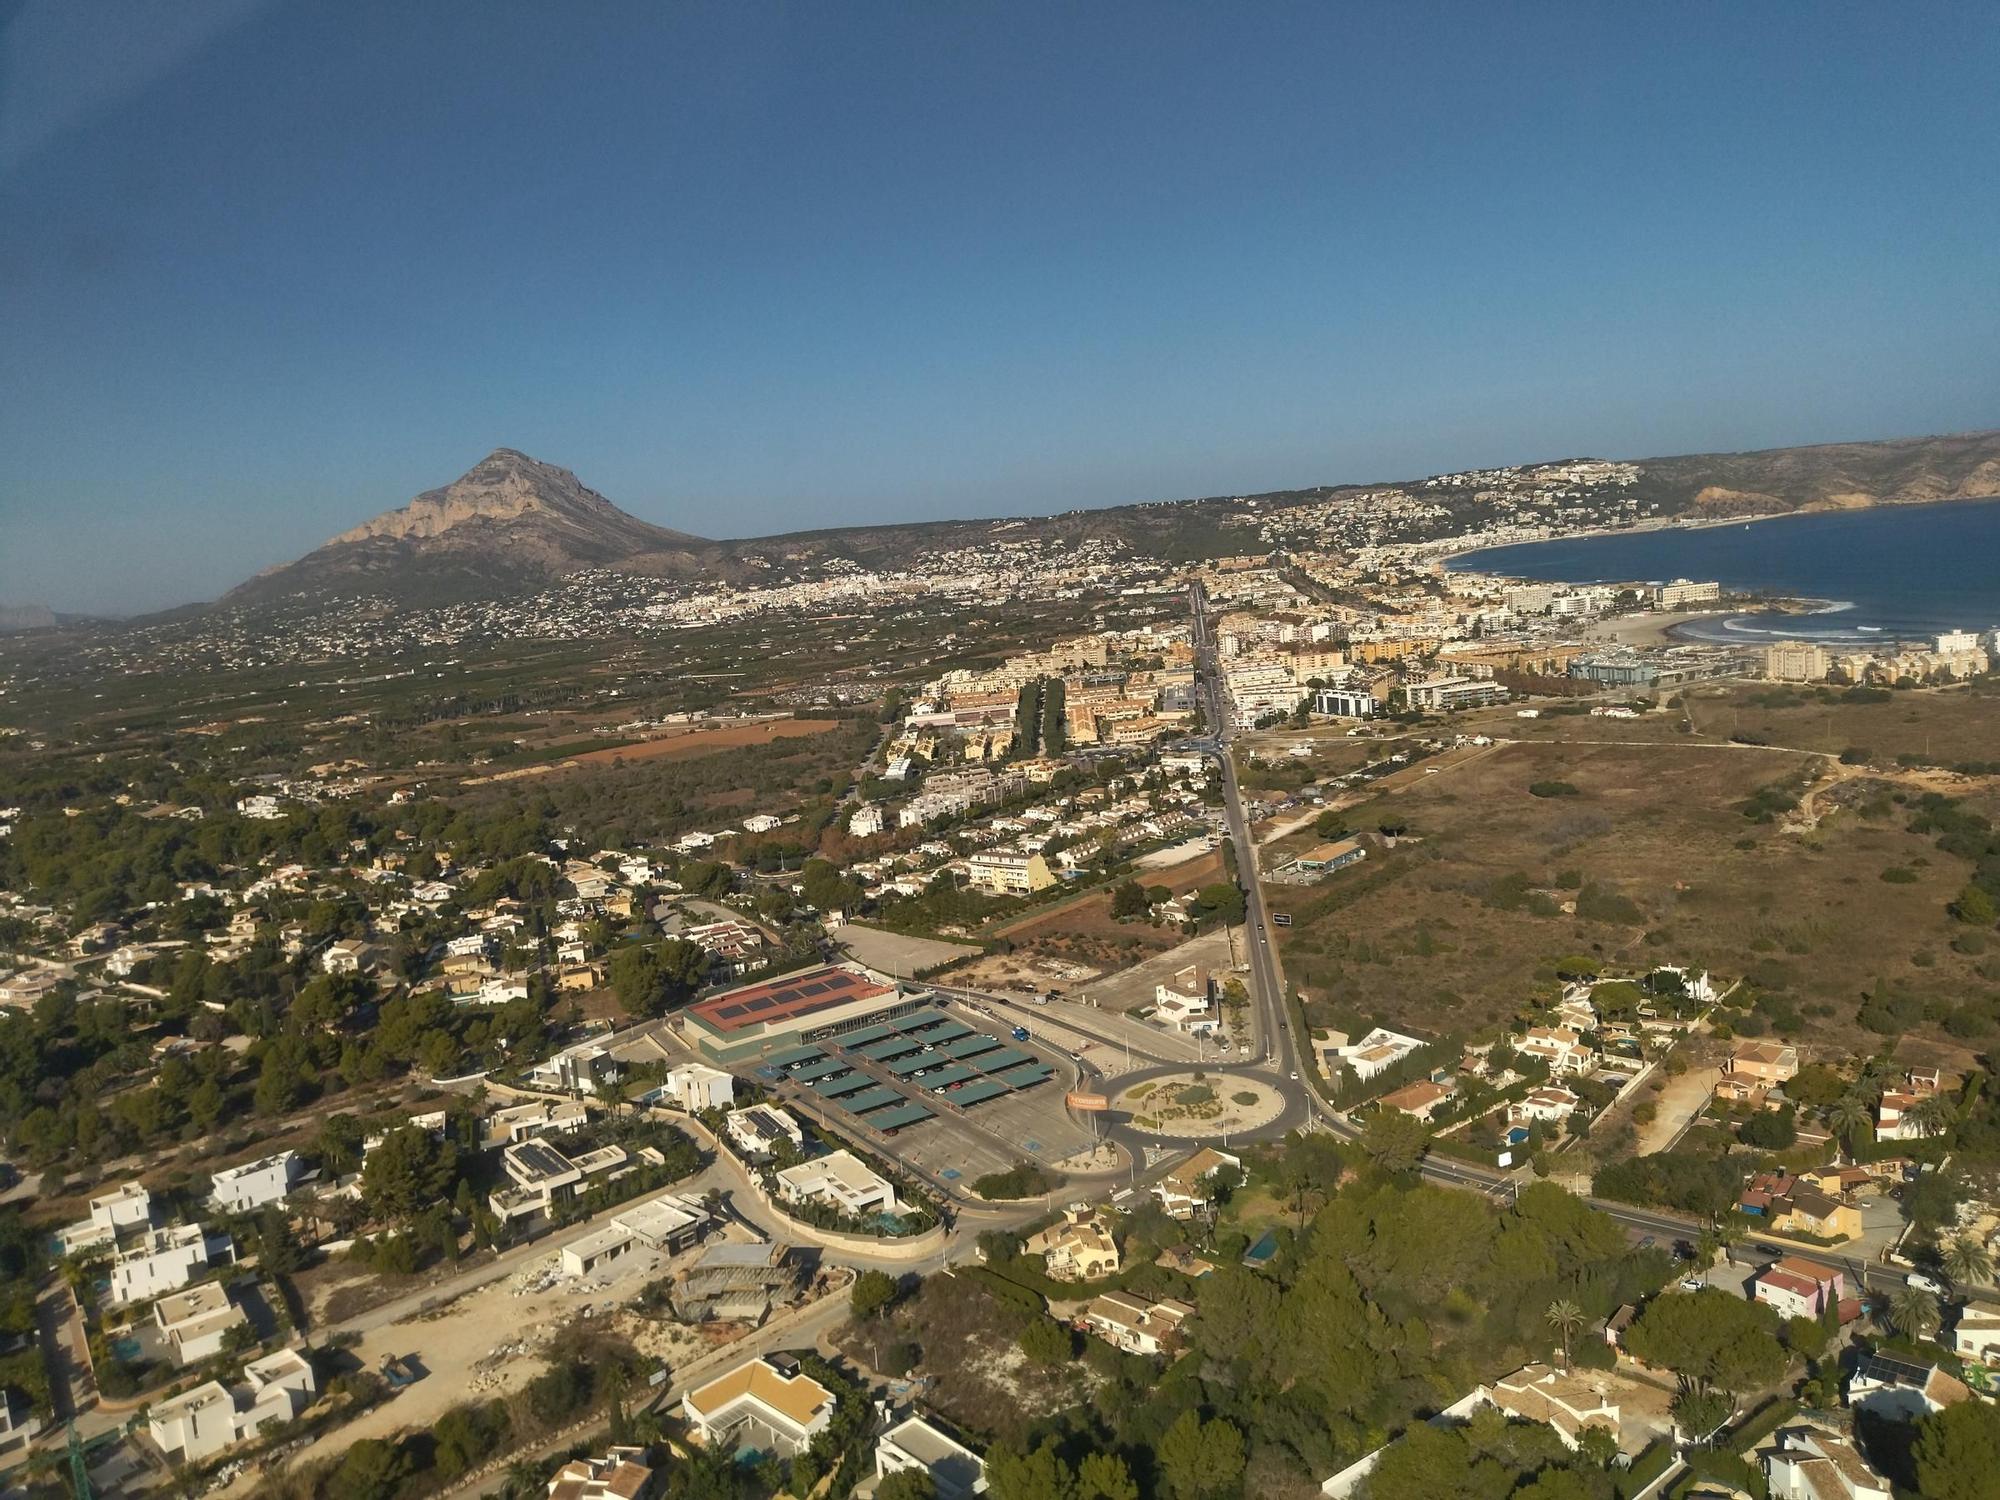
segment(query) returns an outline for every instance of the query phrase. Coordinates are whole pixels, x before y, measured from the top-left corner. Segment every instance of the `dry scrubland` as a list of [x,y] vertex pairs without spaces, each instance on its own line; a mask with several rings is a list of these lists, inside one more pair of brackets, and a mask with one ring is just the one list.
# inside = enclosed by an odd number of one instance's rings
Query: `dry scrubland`
[[[1968,934],[1945,911],[1972,869],[1906,828],[1926,779],[1900,771],[1877,776],[1835,764],[1816,747],[1866,745],[1888,762],[1901,744],[1931,740],[1934,759],[1953,758],[1949,745],[2000,747],[2000,698],[1964,694],[1900,695],[1890,704],[1756,710],[1739,689],[1695,704],[1696,725],[1716,724],[1712,736],[1674,732],[1677,711],[1634,722],[1572,718],[1513,722],[1548,743],[1509,745],[1354,807],[1345,815],[1358,830],[1401,818],[1415,837],[1308,891],[1267,886],[1273,909],[1294,912],[1298,926],[1278,933],[1288,976],[1312,998],[1430,1031],[1479,1028],[1511,1015],[1548,976],[1548,959],[1580,950],[1624,965],[1687,961],[1788,994],[1807,1019],[1803,1041],[1827,1034],[1847,1051],[1872,1039],[1850,1026],[1864,993],[1887,986],[2000,1012],[2000,944]],[[1813,797],[1816,826],[1754,821],[1738,809],[1760,789],[1817,775],[1837,783]],[[1994,782],[1978,779],[1952,788],[1974,811],[2000,813]],[[1770,740],[1774,749],[1729,745],[1727,735],[1748,732]],[[1265,852],[1268,866],[1311,838],[1302,833]],[[1536,797],[1531,784],[1560,781],[1575,793]]]

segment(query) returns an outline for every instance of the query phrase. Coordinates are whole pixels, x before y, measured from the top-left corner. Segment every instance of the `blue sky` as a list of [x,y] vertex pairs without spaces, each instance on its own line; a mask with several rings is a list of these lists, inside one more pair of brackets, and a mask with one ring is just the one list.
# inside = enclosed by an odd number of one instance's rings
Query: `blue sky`
[[1959,5],[909,5],[70,3],[33,0],[0,11],[0,601],[122,611],[209,597],[511,444],[561,465],[643,518],[716,537],[883,519],[1024,512],[1427,472],[1580,453],[1630,456],[2000,426],[2000,6]]

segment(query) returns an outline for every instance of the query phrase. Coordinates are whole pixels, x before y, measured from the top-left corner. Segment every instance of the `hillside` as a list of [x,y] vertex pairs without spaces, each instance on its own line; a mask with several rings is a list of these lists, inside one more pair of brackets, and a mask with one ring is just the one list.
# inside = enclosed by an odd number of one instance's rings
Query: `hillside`
[[298,596],[377,595],[408,603],[433,603],[540,586],[581,569],[597,567],[660,576],[678,576],[723,565],[715,543],[638,520],[582,484],[573,473],[504,447],[496,450],[455,481],[343,533],[293,563],[266,571],[225,595],[225,604],[263,603]]

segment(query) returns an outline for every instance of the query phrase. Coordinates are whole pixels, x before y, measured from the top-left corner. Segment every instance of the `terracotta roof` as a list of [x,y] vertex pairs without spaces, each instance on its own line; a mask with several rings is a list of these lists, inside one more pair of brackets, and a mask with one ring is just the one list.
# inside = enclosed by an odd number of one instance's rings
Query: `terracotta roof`
[[691,1409],[711,1417],[731,1402],[748,1398],[781,1415],[796,1427],[804,1428],[833,1401],[830,1392],[804,1373],[787,1378],[762,1359],[755,1359],[689,1393],[686,1400]]

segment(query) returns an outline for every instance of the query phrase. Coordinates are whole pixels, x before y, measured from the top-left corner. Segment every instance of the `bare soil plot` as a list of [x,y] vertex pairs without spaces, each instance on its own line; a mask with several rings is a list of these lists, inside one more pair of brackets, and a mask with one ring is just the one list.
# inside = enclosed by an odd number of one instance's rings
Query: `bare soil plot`
[[836,1339],[864,1365],[875,1367],[877,1352],[903,1340],[916,1344],[922,1353],[916,1374],[926,1379],[924,1402],[982,1446],[1001,1440],[1023,1447],[1033,1424],[1078,1403],[1088,1395],[1092,1379],[1081,1361],[1055,1367],[1035,1366],[1021,1353],[1016,1340],[1029,1315],[1003,1302],[968,1277],[941,1275],[926,1278],[918,1294],[897,1307],[886,1319],[846,1327]]
[[785,719],[668,734],[642,743],[585,752],[568,759],[577,765],[603,765],[649,760],[690,758],[732,748],[767,744],[780,739],[815,735],[839,727],[839,721],[824,719]]

